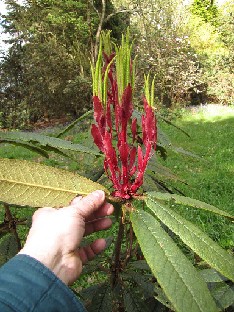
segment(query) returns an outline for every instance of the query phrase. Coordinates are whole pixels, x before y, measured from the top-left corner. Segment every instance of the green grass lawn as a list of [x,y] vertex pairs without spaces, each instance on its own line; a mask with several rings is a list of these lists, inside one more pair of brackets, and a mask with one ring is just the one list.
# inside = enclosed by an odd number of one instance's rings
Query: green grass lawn
[[[188,185],[181,183],[174,183],[174,186],[178,188],[187,196],[204,201],[228,212],[234,215],[234,113],[234,109],[211,105],[206,108],[194,111],[192,110],[184,112],[181,118],[176,119],[175,124],[180,127],[192,137],[189,138],[181,132],[164,123],[161,124],[161,128],[165,131],[175,145],[183,147],[184,149],[192,152],[202,158],[198,159],[186,156],[169,151],[167,160],[163,163],[175,173],[186,181]],[[234,245],[234,229],[230,222],[222,218],[216,217],[209,213],[199,212],[194,209],[187,209],[181,208],[185,216],[198,224],[215,240],[223,247],[232,249]]]
[[[159,160],[180,177],[186,181],[188,185],[178,182],[173,182],[173,186],[180,190],[187,196],[204,201],[228,212],[234,215],[234,181],[233,177],[234,171],[234,134],[233,130],[234,122],[234,109],[216,106],[207,106],[210,107],[202,110],[187,110],[183,112],[182,117],[176,119],[174,123],[188,133],[191,137],[190,139],[183,133],[164,123],[159,126],[167,133],[174,145],[179,146],[198,155],[201,158],[195,158],[169,151],[167,161]],[[211,213],[201,212],[195,209],[175,206],[175,209],[180,209],[182,214],[187,218],[196,223],[224,248],[233,249],[234,243],[233,225],[228,221],[223,218],[214,216]],[[44,160],[36,154],[21,147],[17,147],[9,145],[0,145],[0,157]],[[82,173],[82,159],[88,164],[93,163],[87,156],[83,157],[79,162],[63,163],[62,167]],[[23,218],[28,215],[32,215],[33,210],[28,211],[26,208],[16,208],[18,218]],[[47,164],[60,167],[64,159],[54,157],[50,160],[45,160]],[[74,131],[70,135],[69,139],[73,138],[76,143],[87,139],[85,134],[74,135]],[[24,238],[27,231],[26,227],[21,227],[20,234],[21,238]],[[0,207],[0,222],[3,217],[3,209]]]

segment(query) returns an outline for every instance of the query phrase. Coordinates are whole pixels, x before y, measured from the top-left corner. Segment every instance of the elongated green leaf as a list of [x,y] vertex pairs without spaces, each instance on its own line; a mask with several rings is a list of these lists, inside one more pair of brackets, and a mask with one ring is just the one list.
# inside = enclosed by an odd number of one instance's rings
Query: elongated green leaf
[[155,154],[151,157],[151,158],[147,166],[147,170],[146,173],[150,175],[155,174],[156,174],[158,179],[163,178],[164,180],[167,179],[176,181],[180,181],[180,182],[184,183],[186,182],[174,174],[171,170],[164,166],[159,163]]
[[191,138],[191,136],[185,131],[180,127],[175,124],[168,119],[162,116],[162,115],[157,112],[157,118],[160,118],[161,119],[168,124],[174,127],[183,133],[188,137]]
[[55,152],[59,149],[64,150],[73,151],[92,154],[93,155],[101,156],[101,154],[96,152],[93,150],[79,144],[75,144],[70,141],[63,140],[59,138],[51,137],[44,135],[36,133],[24,132],[19,132],[13,131],[11,132],[0,132],[0,141],[2,140],[5,142],[12,143],[13,145],[13,141],[16,141],[17,143],[22,142],[27,142],[32,144],[36,144],[40,147],[46,150],[50,150],[51,149],[55,151]]
[[169,201],[171,200],[178,204],[180,204],[193,207],[194,208],[205,210],[231,219],[234,219],[234,216],[229,214],[225,211],[221,210],[216,207],[201,201],[187,197],[175,194],[164,193],[158,192],[149,192],[147,195],[154,200],[158,200]]
[[0,159],[0,201],[12,204],[25,206],[40,207],[47,206],[58,207],[66,205],[78,194],[85,195],[95,190],[100,189],[104,190],[108,195],[108,191],[101,185],[77,174],[67,171],[47,166],[37,163],[22,160]]
[[193,312],[197,311],[210,312],[214,312],[218,310],[204,281],[196,270],[170,237],[162,228],[159,223],[154,217],[145,211],[136,210],[131,213],[131,218],[134,230],[143,253],[155,277],[176,310],[180,312]]
[[222,274],[234,281],[234,260],[232,256],[227,252],[223,249],[201,230],[193,224],[185,219],[181,216],[169,208],[161,204],[154,199],[148,198],[146,201],[147,205],[154,215],[158,218],[169,228],[183,240],[185,244],[189,246],[193,250],[202,258],[214,268]]
[[62,137],[62,136],[68,132],[77,125],[77,123],[86,118],[93,113],[93,110],[90,110],[88,111],[81,116],[71,123],[56,136],[58,138]]
[[13,145],[22,147],[27,148],[27,149],[37,153],[43,156],[44,157],[49,158],[49,156],[47,152],[43,149],[41,149],[41,148],[34,145],[26,142],[22,142],[15,140],[11,140],[7,139],[6,141],[2,140],[0,140],[0,143],[6,143],[13,144]]

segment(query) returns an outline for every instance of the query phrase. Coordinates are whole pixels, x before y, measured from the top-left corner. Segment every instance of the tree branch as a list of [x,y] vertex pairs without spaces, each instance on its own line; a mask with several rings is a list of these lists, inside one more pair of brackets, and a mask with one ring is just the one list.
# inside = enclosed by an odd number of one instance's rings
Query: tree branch
[[118,14],[123,13],[130,13],[130,14],[137,11],[130,9],[122,9],[124,10],[120,10],[112,13],[107,16],[104,21],[105,22],[109,21],[111,17],[112,17]]

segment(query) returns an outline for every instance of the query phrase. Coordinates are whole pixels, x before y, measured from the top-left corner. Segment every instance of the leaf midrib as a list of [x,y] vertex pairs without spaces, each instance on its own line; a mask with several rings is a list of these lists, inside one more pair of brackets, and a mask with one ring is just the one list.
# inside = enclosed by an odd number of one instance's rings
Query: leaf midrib
[[[39,188],[47,190],[62,192],[73,194],[77,194],[79,192],[74,190],[69,190],[61,188],[57,188],[49,186],[45,186],[45,185],[29,183],[25,182],[21,182],[13,180],[7,179],[0,179],[0,182],[8,182],[15,185],[22,185],[26,187],[32,187]],[[86,193],[82,191],[82,194],[86,195],[89,193]]]
[[[215,250],[214,246],[210,245],[202,238],[198,236],[196,232],[191,231],[186,225],[182,223],[182,221],[177,219],[177,217],[172,215],[169,210],[167,210],[157,202],[151,198],[148,200],[150,200],[161,207],[163,211],[167,213],[179,223],[179,224],[184,226],[187,230],[198,238],[204,242],[204,244],[217,253],[220,257],[226,261],[231,265],[233,265],[233,263],[226,259],[223,254],[218,253],[216,249]],[[215,261],[211,261],[213,262],[212,265],[215,266]],[[208,237],[211,241],[211,238],[209,236]],[[188,222],[190,221],[185,220]],[[162,222],[164,221],[162,220],[161,220]],[[150,210],[152,211],[151,208]],[[154,211],[153,212],[154,214]]]
[[[202,307],[200,307],[199,303],[199,299],[197,302],[195,295],[194,297],[194,293],[193,293],[191,288],[190,290],[189,284],[187,285],[181,276],[180,271],[179,273],[177,269],[176,268],[176,267],[171,260],[170,260],[165,251],[160,245],[157,241],[157,243],[163,252],[168,262],[170,262],[170,263],[174,269],[178,276],[182,282],[186,287],[187,291],[189,291],[189,292],[194,299],[194,301],[199,308],[201,312],[202,311]],[[150,231],[150,227],[148,227],[143,217],[142,219],[145,224],[145,225],[153,237],[156,239],[155,235],[154,237],[154,232],[152,232]],[[164,288],[165,294],[170,298],[165,290]]]

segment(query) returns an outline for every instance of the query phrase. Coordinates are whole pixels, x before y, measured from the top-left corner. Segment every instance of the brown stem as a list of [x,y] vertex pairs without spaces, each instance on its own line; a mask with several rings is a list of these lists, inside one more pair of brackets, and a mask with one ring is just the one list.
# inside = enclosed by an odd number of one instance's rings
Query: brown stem
[[115,247],[113,256],[114,260],[112,264],[112,287],[114,287],[115,286],[117,282],[119,277],[119,273],[121,270],[121,247],[123,239],[124,233],[124,226],[125,228],[124,221],[124,215],[122,210],[121,212],[121,216],[119,222],[119,227],[118,234]]
[[9,224],[9,228],[10,230],[13,234],[14,235],[17,242],[18,248],[18,250],[21,250],[22,246],[21,247],[21,242],[16,229],[16,221],[14,217],[13,217],[8,204],[4,204],[5,212],[5,222],[6,220]]
[[129,240],[128,238],[129,244],[127,250],[126,255],[123,266],[125,268],[132,255],[133,241],[134,234],[132,225],[130,222],[129,237],[128,235]]

